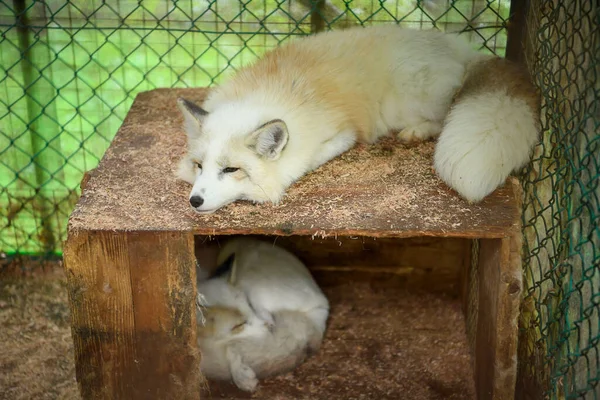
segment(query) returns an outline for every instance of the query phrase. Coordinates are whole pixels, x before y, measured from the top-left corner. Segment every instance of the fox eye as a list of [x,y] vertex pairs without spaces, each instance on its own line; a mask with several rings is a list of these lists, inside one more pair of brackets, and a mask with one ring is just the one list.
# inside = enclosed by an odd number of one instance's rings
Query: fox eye
[[231,328],[231,332],[241,331],[240,330],[246,325],[247,321],[245,321],[241,323],[236,325]]
[[200,162],[196,162],[195,165],[200,169],[202,169],[202,164]]
[[235,172],[239,170],[239,168],[231,167],[227,167],[222,170],[223,173],[231,173]]

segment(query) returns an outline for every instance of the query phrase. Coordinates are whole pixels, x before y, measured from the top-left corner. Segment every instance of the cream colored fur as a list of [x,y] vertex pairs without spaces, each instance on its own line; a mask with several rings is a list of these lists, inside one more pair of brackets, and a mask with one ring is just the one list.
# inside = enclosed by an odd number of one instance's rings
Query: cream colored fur
[[[210,213],[236,200],[279,202],[292,183],[308,172],[349,149],[358,141],[371,143],[392,131],[399,131],[398,137],[404,141],[421,140],[438,135],[441,131],[454,95],[461,86],[468,65],[481,57],[461,39],[441,32],[403,29],[393,25],[328,32],[293,41],[268,53],[254,64],[244,68],[229,80],[211,91],[200,112],[194,112],[187,103],[180,101],[188,135],[188,152],[179,169],[179,176],[193,185],[190,196],[203,201],[193,209],[201,213]],[[467,189],[449,178],[458,163],[441,163],[441,177],[468,199],[476,200],[481,196],[472,194],[471,185],[478,187],[498,186],[498,178],[489,182],[472,182]],[[453,120],[478,121],[477,109],[456,106]],[[495,167],[485,163],[470,168],[485,169]],[[493,176],[505,176],[505,168]],[[485,155],[488,149],[474,149]],[[234,172],[226,172],[228,168],[240,168]],[[471,129],[477,131],[479,125],[472,125]],[[520,150],[528,154],[530,148]],[[487,179],[486,175],[473,179]]]
[[197,283],[198,289],[203,298],[204,309],[199,315],[199,345],[202,353],[201,370],[209,378],[231,380],[240,388],[249,392],[255,389],[259,379],[282,373],[294,368],[319,349],[324,332],[329,309],[328,301],[304,265],[292,254],[269,243],[242,238],[229,241],[221,251],[217,259],[221,265],[231,254],[235,254],[234,264],[229,273]]
[[434,166],[440,178],[470,202],[480,201],[504,183],[510,173],[522,167],[529,161],[532,148],[538,140],[539,130],[539,99],[526,71],[518,66],[497,57],[483,57],[469,65],[465,81],[452,106],[437,144],[434,159]]

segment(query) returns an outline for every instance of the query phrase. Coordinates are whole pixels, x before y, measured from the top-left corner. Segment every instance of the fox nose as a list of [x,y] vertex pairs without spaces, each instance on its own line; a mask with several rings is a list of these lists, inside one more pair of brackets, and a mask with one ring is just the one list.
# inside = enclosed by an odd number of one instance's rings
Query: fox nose
[[204,201],[202,197],[195,195],[196,196],[192,196],[189,201],[192,206],[192,207],[196,208],[201,206],[202,205]]

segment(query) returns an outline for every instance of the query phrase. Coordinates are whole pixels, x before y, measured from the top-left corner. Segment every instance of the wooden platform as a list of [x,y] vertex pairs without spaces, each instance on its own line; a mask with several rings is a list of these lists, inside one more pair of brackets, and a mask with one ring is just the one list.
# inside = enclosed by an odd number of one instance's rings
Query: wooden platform
[[310,174],[292,187],[283,202],[277,206],[266,204],[256,206],[247,202],[232,204],[210,216],[197,215],[191,208],[188,201],[190,186],[172,178],[186,145],[181,116],[176,105],[177,95],[201,102],[206,92],[196,89],[177,90],[158,90],[142,93],[138,96],[118,134],[96,170],[90,173],[80,200],[70,219],[69,230],[144,231],[170,230],[177,231],[191,231],[198,234],[244,234],[248,233],[290,235],[357,235],[402,237],[424,235],[493,238],[504,237],[513,227],[518,214],[514,201],[513,185],[509,184],[495,192],[480,204],[472,205],[461,199],[436,177],[432,169],[433,141],[410,148],[390,139],[373,146],[359,146]]
[[[189,185],[175,180],[173,174],[185,149],[185,136],[175,99],[180,95],[200,102],[206,93],[200,89],[179,90],[157,90],[140,94],[99,167],[84,178],[82,196],[71,216],[65,251],[78,380],[83,398],[163,398],[198,399],[200,392],[194,302],[195,290],[195,237],[240,234],[286,236],[292,243],[298,238],[345,238],[366,237],[386,239],[429,237],[461,241],[457,252],[470,254],[472,239],[480,239],[473,264],[464,257],[434,284],[457,293],[462,305],[475,375],[475,386],[478,399],[513,399],[516,371],[517,320],[521,290],[520,229],[520,194],[514,178],[478,205],[468,204],[442,183],[432,171],[433,142],[407,147],[389,138],[373,146],[360,145],[294,184],[280,205],[236,203],[205,217],[194,213],[188,203]],[[416,248],[406,253],[387,252],[385,264],[374,266],[395,275],[404,270],[415,272],[402,277],[413,286],[432,286],[429,273],[441,255],[422,257],[429,250]],[[348,246],[346,257],[369,261],[369,253]],[[398,268],[398,254],[423,265]]]

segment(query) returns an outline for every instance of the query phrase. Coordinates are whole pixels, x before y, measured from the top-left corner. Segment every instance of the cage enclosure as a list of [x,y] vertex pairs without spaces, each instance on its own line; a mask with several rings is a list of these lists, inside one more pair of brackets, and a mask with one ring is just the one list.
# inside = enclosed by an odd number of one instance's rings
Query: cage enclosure
[[517,322],[521,285],[520,193],[516,181],[511,180],[480,204],[472,205],[459,198],[436,177],[431,166],[433,142],[408,147],[388,138],[373,146],[360,145],[301,179],[279,205],[238,203],[207,216],[196,215],[188,205],[188,185],[175,180],[173,173],[185,148],[185,135],[176,102],[178,95],[201,102],[207,91],[201,89],[163,89],[140,93],[101,164],[84,179],[82,195],[70,219],[65,254],[65,265],[68,275],[78,379],[84,396],[183,398],[239,397],[240,393],[224,384],[213,384],[201,394],[196,338],[195,295],[196,252],[207,246],[214,246],[231,235],[254,235],[294,251],[310,268],[332,303],[329,326],[321,351],[291,374],[264,382],[257,396],[264,399],[287,394],[293,398],[324,398],[359,395],[389,398],[410,394],[410,398],[513,398],[516,376]]
[[[522,178],[523,288],[519,326],[517,398],[592,399],[600,398],[600,250],[600,157],[599,2],[583,0],[439,0],[174,1],[0,0],[0,257],[0,271],[14,255],[60,255],[67,230],[66,221],[80,195],[79,184],[84,172],[96,167],[139,93],[161,87],[203,87],[221,83],[227,75],[279,44],[311,33],[357,25],[398,24],[404,27],[459,32],[482,51],[525,63],[541,95],[542,137]],[[141,105],[151,95],[143,94],[101,167],[84,179],[90,182],[71,220],[66,257],[79,379],[84,397],[176,397],[177,390],[191,398],[200,395],[193,317],[194,235],[199,245],[215,245],[234,232],[218,228],[246,221],[241,210],[267,213],[273,224],[254,233],[296,251],[307,262],[333,302],[333,311],[323,351],[289,379],[287,397],[301,397],[309,389],[348,390],[370,398],[392,397],[401,389],[410,398],[412,388],[401,385],[417,377],[433,397],[469,396],[466,370],[457,367],[470,356],[479,389],[502,374],[481,359],[481,347],[496,355],[505,348],[500,365],[511,371],[513,317],[481,278],[487,271],[497,271],[503,290],[510,289],[519,258],[505,243],[518,243],[511,188],[503,188],[479,208],[461,205],[422,168],[423,182],[408,179],[414,165],[399,172],[386,167],[353,183],[366,187],[356,204],[344,203],[337,180],[347,183],[354,171],[338,171],[336,178],[306,193],[311,177],[297,184],[296,198],[304,195],[305,210],[292,201],[278,207],[237,205],[207,220],[204,230],[184,202],[187,189],[167,177],[184,143],[173,124],[168,140],[159,130],[179,118],[170,110],[159,110],[162,120]],[[456,358],[431,358],[415,350],[443,348],[430,334],[433,320],[456,334]],[[391,190],[397,198],[387,204],[378,197],[392,176],[411,184]],[[497,269],[481,268],[492,255],[508,260],[512,254],[516,260]],[[391,151],[383,144],[371,152],[361,148],[352,153],[357,159]],[[420,327],[418,343],[398,335],[407,327]],[[436,215],[421,212],[434,204],[423,202],[425,198],[441,201]],[[429,154],[427,144],[412,149],[411,158]],[[371,210],[352,215],[354,205],[372,204]],[[348,372],[348,380],[330,371],[333,364]],[[212,395],[229,395],[221,385],[210,387]],[[390,217],[379,220],[374,210],[386,209]],[[313,224],[297,225],[311,215],[316,204]],[[390,153],[391,167],[406,167]],[[434,191],[424,198],[409,197],[424,193],[421,186]],[[256,397],[268,397],[272,381]],[[365,369],[369,354],[381,355]],[[390,375],[399,386],[384,386]],[[293,210],[286,222],[276,217]],[[147,205],[154,207],[148,215],[139,211]],[[463,372],[452,376],[448,364]],[[504,375],[511,388],[512,371]],[[318,202],[308,202],[309,195],[317,195]],[[407,154],[394,143],[396,153]]]

